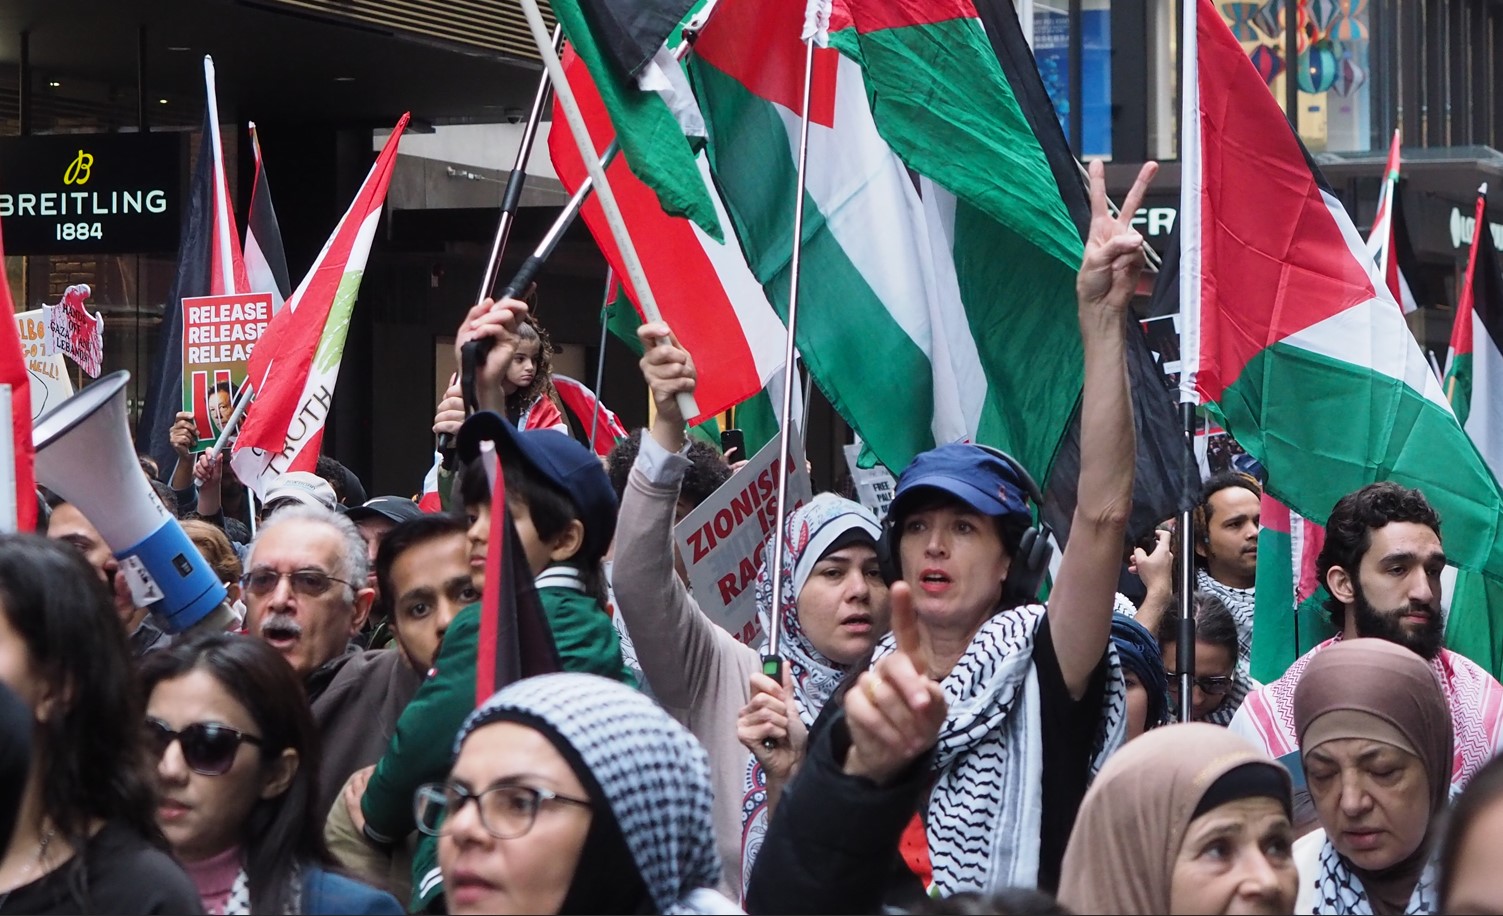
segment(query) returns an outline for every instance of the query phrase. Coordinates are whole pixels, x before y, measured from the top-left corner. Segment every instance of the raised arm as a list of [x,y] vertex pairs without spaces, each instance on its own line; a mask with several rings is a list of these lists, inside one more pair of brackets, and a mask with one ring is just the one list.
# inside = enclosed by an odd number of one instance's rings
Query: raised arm
[[1130,222],[1157,170],[1157,163],[1145,163],[1116,218],[1108,212],[1103,168],[1098,161],[1090,166],[1092,221],[1077,282],[1077,297],[1084,358],[1084,379],[1081,421],[1081,468],[1071,534],[1048,605],[1050,627],[1060,669],[1073,698],[1082,697],[1107,645],[1125,531],[1131,508],[1135,442],[1125,357],[1125,324],[1142,264],[1142,239]]

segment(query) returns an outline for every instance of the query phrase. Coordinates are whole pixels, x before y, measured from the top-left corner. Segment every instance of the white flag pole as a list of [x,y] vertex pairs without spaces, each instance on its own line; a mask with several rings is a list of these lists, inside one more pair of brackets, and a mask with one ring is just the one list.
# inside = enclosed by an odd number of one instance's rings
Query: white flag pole
[[13,387],[9,384],[0,384],[0,435],[0,532],[15,533],[18,529],[18,503],[15,444],[13,433]]
[[[661,314],[632,240],[603,168],[597,159],[585,120],[566,77],[536,0],[521,0],[521,5],[537,49],[551,80],[556,98],[563,111],[615,242],[621,255],[628,279],[638,298],[644,317],[649,321],[662,321]],[[691,420],[699,414],[698,406],[691,393],[680,393],[677,397],[678,405],[686,420]]]

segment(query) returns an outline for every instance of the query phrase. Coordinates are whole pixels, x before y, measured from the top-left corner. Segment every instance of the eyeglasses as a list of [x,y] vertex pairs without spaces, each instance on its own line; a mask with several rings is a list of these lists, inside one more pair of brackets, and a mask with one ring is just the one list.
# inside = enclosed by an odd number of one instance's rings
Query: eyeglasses
[[437,837],[444,832],[448,818],[458,814],[469,801],[476,801],[481,826],[496,839],[511,839],[523,836],[532,829],[541,805],[545,802],[556,802],[592,808],[590,801],[564,796],[545,789],[519,785],[497,785],[476,793],[462,786],[451,783],[429,783],[419,787],[414,796],[415,825],[425,834]]
[[[1194,685],[1206,694],[1214,696],[1225,695],[1230,689],[1234,679],[1230,676],[1205,676],[1193,678]],[[1169,690],[1174,693],[1178,693],[1180,682],[1180,676],[1173,672],[1166,672],[1169,682]]]
[[271,593],[276,589],[283,578],[290,578],[293,591],[300,596],[311,598],[320,597],[330,589],[333,583],[339,583],[355,588],[353,584],[315,569],[301,569],[286,574],[272,569],[260,568],[245,574],[241,580],[243,590],[253,596],[262,597]]
[[147,718],[146,723],[150,747],[160,759],[175,740],[179,743],[185,763],[194,772],[208,776],[222,775],[232,768],[241,742],[261,747],[262,739],[223,725],[208,723],[194,723],[180,730],[173,730],[166,723],[154,718]]

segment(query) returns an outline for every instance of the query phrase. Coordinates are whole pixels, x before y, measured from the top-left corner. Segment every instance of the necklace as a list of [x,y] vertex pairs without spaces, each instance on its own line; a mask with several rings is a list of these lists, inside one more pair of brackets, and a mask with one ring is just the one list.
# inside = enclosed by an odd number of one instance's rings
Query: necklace
[[38,851],[36,859],[30,863],[22,874],[23,880],[17,887],[0,893],[0,907],[4,906],[15,889],[26,886],[30,883],[29,879],[45,865],[46,856],[49,845],[55,834],[55,827],[48,827],[40,839],[38,846]]

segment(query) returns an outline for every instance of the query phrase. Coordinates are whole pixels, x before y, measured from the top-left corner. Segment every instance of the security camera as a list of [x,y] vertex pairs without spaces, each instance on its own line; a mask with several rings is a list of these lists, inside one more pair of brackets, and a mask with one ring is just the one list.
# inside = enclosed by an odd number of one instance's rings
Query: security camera
[[524,118],[524,114],[520,109],[512,108],[505,109],[504,115],[508,123],[515,124],[522,122]]

